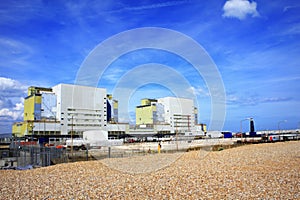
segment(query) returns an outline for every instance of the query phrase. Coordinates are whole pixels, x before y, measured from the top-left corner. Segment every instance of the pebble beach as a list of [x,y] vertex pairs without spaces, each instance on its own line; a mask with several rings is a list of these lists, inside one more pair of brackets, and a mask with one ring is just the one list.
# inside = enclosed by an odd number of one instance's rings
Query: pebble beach
[[206,151],[200,150],[177,154],[157,154],[126,158],[115,158],[100,160],[60,164],[52,166],[23,171],[5,170],[0,170],[0,199],[300,199],[300,141],[284,142],[246,145],[220,151]]

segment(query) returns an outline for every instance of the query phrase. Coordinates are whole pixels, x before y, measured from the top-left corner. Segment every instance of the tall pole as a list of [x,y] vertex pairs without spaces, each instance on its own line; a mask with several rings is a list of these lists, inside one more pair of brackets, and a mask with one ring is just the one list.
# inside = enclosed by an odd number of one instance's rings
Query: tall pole
[[[27,135],[29,135],[29,122],[28,120],[26,127],[27,131],[26,129],[27,132]],[[26,137],[26,139],[27,139],[27,138]]]
[[187,115],[188,119],[188,133],[190,130],[190,115]]
[[177,123],[177,118],[175,121],[175,125],[176,139],[176,148],[178,152],[178,136]]
[[[297,136],[297,141],[299,137],[298,138],[299,134],[299,131],[298,130],[296,131],[297,135],[296,138]],[[298,123],[298,127],[300,130],[300,120]]]
[[73,116],[72,114],[72,118],[71,131],[71,151],[72,161],[73,159]]
[[30,151],[31,165],[34,165],[33,148],[33,124],[31,123],[29,124],[30,128],[29,131],[31,131],[31,137],[30,148],[31,146]]

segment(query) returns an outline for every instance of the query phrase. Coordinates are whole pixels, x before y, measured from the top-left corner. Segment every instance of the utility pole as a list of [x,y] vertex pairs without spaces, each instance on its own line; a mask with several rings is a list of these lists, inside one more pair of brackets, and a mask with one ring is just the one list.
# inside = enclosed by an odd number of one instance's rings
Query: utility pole
[[175,125],[176,139],[176,148],[178,152],[178,136],[177,123],[177,117],[175,120]]
[[187,115],[188,121],[188,132],[190,132],[190,115]]
[[73,116],[72,114],[71,128],[71,150],[72,162],[73,160]]

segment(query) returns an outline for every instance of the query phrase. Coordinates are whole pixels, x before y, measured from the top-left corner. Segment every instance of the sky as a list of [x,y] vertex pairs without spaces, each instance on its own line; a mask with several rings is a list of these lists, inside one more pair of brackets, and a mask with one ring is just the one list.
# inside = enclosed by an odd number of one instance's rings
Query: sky
[[[94,62],[109,63],[109,65],[95,67],[90,73],[99,74],[103,69],[103,74],[98,78],[97,87],[107,88],[108,93],[114,93],[115,89],[125,88],[124,79],[129,83],[140,81],[138,85],[130,85],[130,97],[124,105],[128,106],[129,120],[134,122],[134,108],[139,105],[141,98],[158,98],[175,95],[181,97],[193,98],[199,110],[199,123],[210,124],[214,113],[212,106],[213,98],[218,96],[203,74],[198,71],[189,60],[173,52],[166,51],[166,47],[181,45],[183,51],[188,52],[186,55],[199,53],[199,58],[209,60],[216,68],[224,88],[226,113],[223,130],[239,131],[241,122],[245,131],[249,131],[248,123],[244,119],[252,117],[258,130],[291,129],[300,128],[300,2],[296,0],[251,1],[245,0],[222,0],[203,1],[199,0],[153,1],[149,0],[133,1],[113,1],[109,0],[95,1],[55,1],[27,0],[17,1],[9,0],[0,2],[0,133],[10,133],[13,122],[22,120],[24,97],[29,86],[52,87],[60,83],[75,84],[82,68],[86,66],[93,53],[98,52]],[[146,47],[121,54],[116,52],[130,42],[119,36],[131,30],[140,30],[148,27],[154,27],[180,34],[195,42],[202,48],[198,51],[180,44],[184,41],[170,37],[164,37],[162,30],[148,40],[150,47],[153,42],[161,45],[160,50]],[[111,45],[107,51],[96,51],[106,42]],[[137,40],[145,35],[136,31],[133,35]],[[114,58],[108,61],[105,56],[114,52]],[[111,42],[115,37],[119,37],[116,44]],[[209,80],[218,82],[218,77]],[[127,120],[120,114],[120,120]],[[185,91],[179,94],[175,91]]]

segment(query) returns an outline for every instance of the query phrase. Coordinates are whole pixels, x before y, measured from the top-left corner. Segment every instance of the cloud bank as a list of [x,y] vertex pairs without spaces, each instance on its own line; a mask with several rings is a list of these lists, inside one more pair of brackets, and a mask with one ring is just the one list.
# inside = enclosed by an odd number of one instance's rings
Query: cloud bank
[[15,80],[8,78],[4,77],[0,77],[0,113],[1,127],[3,126],[0,131],[1,132],[6,132],[11,131],[6,127],[11,127],[12,123],[17,120],[22,120],[23,111],[24,103],[24,98],[26,94],[26,91],[27,87],[19,82]]
[[244,97],[240,97],[233,95],[227,95],[227,104],[230,105],[248,106],[255,106],[264,103],[269,103],[284,102],[289,101],[294,99],[290,97],[262,97],[256,96]]

